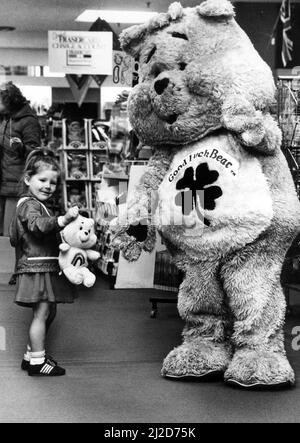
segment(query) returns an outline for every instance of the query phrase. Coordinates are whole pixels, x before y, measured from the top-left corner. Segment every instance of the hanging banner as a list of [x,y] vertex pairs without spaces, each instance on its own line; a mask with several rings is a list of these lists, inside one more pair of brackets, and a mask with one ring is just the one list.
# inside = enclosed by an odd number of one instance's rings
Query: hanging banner
[[92,81],[92,77],[88,75],[77,76],[77,75],[68,74],[67,73],[66,78],[70,86],[71,91],[75,100],[80,108],[84,100],[90,85]]
[[49,69],[53,72],[63,72],[67,74],[89,74],[94,75],[98,74],[107,75],[112,75],[112,47],[113,37],[112,32],[67,31],[48,31],[48,47]]

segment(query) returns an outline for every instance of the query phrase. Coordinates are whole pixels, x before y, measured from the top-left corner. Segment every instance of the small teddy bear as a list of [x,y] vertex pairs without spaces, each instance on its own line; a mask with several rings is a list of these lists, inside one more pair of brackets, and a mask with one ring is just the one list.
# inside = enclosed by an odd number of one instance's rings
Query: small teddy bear
[[84,130],[79,121],[72,121],[68,126],[68,141],[71,146],[73,142],[75,148],[79,147],[84,141]]
[[59,264],[62,271],[71,283],[78,285],[82,284],[87,287],[91,287],[94,285],[96,278],[94,274],[87,268],[88,264],[88,260],[95,261],[101,256],[98,252],[90,249],[96,244],[97,238],[94,229],[94,219],[83,217],[79,215],[78,217],[66,226],[61,233],[63,242],[59,246],[60,251],[59,258]]
[[70,170],[69,174],[70,178],[75,178],[73,179],[79,180],[85,178],[86,178],[86,174],[84,161],[81,160],[80,157],[76,156],[77,157],[72,158],[70,162]]

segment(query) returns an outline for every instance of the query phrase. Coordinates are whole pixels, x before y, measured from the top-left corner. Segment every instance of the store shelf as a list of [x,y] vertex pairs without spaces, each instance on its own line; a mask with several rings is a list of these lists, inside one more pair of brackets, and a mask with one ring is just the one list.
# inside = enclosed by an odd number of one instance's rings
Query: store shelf
[[295,184],[298,195],[300,197],[300,76],[280,76],[278,83],[278,121],[283,133],[283,142],[282,147],[290,168]]
[[[63,143],[60,152],[60,156],[65,178],[62,185],[63,189],[63,200],[65,210],[76,203],[82,210],[90,211],[92,215],[95,212],[94,195],[97,189],[97,185],[102,182],[102,170],[108,159],[107,150],[97,147],[92,147],[93,143],[92,130],[92,120],[84,118],[83,127],[84,134],[79,135],[84,138],[85,143],[78,143],[77,147],[71,145],[68,139],[70,123],[63,119],[62,124]],[[103,140],[101,144],[103,147]]]
[[121,180],[128,180],[129,178],[129,176],[127,175],[109,174],[104,174],[103,177],[104,179]]

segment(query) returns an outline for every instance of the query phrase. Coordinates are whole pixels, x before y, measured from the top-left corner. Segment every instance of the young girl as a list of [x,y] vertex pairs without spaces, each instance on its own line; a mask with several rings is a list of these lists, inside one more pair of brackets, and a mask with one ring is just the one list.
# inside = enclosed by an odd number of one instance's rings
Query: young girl
[[46,333],[55,316],[57,303],[72,303],[74,298],[74,287],[63,275],[59,275],[58,257],[59,231],[70,222],[78,216],[78,207],[71,207],[64,216],[52,216],[45,205],[55,192],[60,176],[60,169],[53,152],[43,149],[39,149],[30,153],[27,159],[23,178],[24,184],[24,193],[17,204],[16,212],[10,226],[10,235],[11,243],[16,249],[17,261],[16,265],[17,281],[15,301],[18,305],[32,308],[33,316],[29,331],[29,343],[21,365],[22,369],[27,370],[29,376],[60,376],[65,374],[65,370],[57,365],[53,359],[45,355],[45,343]]

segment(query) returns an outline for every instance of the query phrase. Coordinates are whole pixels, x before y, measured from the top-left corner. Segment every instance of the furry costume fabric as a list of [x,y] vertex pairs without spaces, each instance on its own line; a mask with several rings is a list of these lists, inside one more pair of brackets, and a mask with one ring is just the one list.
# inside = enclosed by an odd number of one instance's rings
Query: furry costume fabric
[[155,243],[155,224],[177,266],[185,275],[178,297],[178,310],[186,324],[183,333],[183,344],[171,351],[164,361],[161,375],[174,379],[195,377],[201,379],[222,374],[227,382],[245,388],[260,387],[267,388],[294,384],[294,373],[286,357],[283,334],[285,301],[280,282],[281,269],[285,254],[299,229],[300,209],[292,178],[281,150],[281,132],[267,109],[274,100],[275,87],[270,69],[259,56],[248,38],[235,21],[233,5],[225,0],[208,0],[193,8],[184,8],[178,3],[173,3],[166,14],[159,14],[148,22],[125,30],[120,38],[123,49],[140,60],[140,81],[129,97],[129,112],[131,123],[143,143],[153,146],[155,152],[141,183],[129,199],[127,219],[119,230],[119,243],[127,260],[137,260],[142,250],[151,251]]

